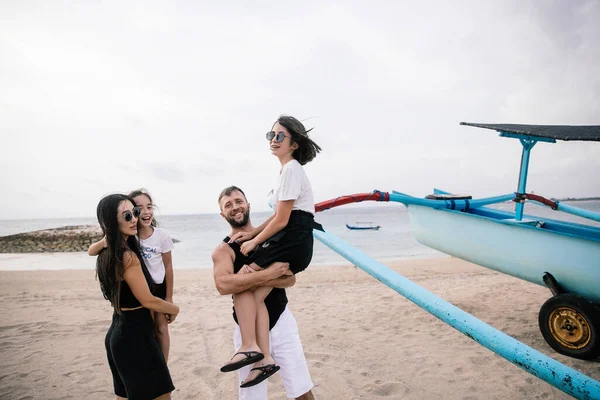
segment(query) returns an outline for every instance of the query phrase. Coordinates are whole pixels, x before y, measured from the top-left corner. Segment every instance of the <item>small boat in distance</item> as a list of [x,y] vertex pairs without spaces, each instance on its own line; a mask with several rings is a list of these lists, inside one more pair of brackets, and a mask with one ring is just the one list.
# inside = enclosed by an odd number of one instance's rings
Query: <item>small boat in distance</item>
[[[379,230],[381,226],[377,225],[373,225],[373,222],[359,222],[357,221],[355,226],[353,226],[346,224],[346,227],[351,230]],[[362,224],[367,226],[358,226]]]

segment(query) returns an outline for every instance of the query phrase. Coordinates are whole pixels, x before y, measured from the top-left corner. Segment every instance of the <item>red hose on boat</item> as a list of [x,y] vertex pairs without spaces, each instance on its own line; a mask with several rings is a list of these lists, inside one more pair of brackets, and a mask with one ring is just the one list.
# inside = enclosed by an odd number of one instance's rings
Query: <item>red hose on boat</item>
[[543,204],[550,207],[554,210],[557,210],[558,206],[557,202],[551,200],[541,196],[533,194],[529,194],[525,193],[526,194],[517,194],[517,195],[513,201],[518,202],[522,202],[523,198],[524,199],[535,201]]
[[334,199],[328,200],[315,204],[315,211],[318,212],[324,211],[334,207],[340,206],[345,204],[362,202],[363,201],[389,201],[389,194],[390,193],[386,192],[375,191],[370,193],[361,193],[343,196],[340,196]]

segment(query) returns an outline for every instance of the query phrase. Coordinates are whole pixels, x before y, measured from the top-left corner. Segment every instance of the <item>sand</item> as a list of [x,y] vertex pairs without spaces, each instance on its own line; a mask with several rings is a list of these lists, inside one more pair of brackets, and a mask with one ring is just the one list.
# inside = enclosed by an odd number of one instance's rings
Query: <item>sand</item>
[[[334,267],[313,267],[298,275],[297,284],[288,291],[289,307],[296,317],[314,384],[313,393],[319,399],[565,399],[572,398],[493,353],[439,320],[353,265]],[[0,399],[114,399],[111,379],[103,344],[112,313],[109,303],[103,299],[92,270],[61,270],[57,271],[0,271],[0,353]],[[600,363],[573,359],[557,354],[544,341],[538,329],[537,314],[540,306],[551,295],[547,289],[452,258],[402,261],[388,264],[406,277],[473,315],[547,355],[599,381]],[[176,389],[173,399],[237,399],[236,373],[219,373],[219,366],[232,356],[231,297],[217,294],[210,269],[175,270],[175,302],[181,306],[181,313],[170,329],[172,344],[169,365]],[[269,399],[282,399],[286,396],[278,375],[269,380]]]

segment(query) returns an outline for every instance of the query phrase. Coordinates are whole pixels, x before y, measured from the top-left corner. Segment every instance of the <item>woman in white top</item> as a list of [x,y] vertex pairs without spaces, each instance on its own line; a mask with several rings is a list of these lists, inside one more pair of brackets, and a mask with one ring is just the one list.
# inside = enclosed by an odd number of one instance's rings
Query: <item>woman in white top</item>
[[[318,227],[314,221],[314,200],[310,182],[302,166],[311,161],[321,149],[309,136],[303,124],[292,116],[280,116],[266,136],[269,141],[272,154],[278,157],[281,167],[273,194],[272,203],[275,213],[252,232],[241,232],[232,236],[230,242],[243,242],[240,249],[244,255],[250,255],[246,265],[242,268],[241,273],[250,273],[267,267],[276,261],[289,263],[290,269],[289,274],[295,274],[304,270],[311,262],[313,251],[312,227]],[[272,288],[261,287],[234,295],[234,305],[242,337],[242,346],[229,362],[220,369],[224,372],[233,371],[252,363],[257,363],[240,387],[251,387],[263,381],[279,370],[269,353],[269,318],[264,300]]]
[[[140,212],[137,235],[143,260],[154,282],[153,295],[173,304],[173,269],[171,252],[174,246],[172,239],[167,231],[159,227],[154,217],[154,206],[151,195],[144,189],[139,189],[131,192],[128,196],[133,199]],[[155,333],[165,359],[167,362],[170,348],[170,339],[168,325],[170,323],[168,315],[162,313],[154,312]],[[107,245],[104,238],[89,247],[88,254],[92,256],[99,254]]]

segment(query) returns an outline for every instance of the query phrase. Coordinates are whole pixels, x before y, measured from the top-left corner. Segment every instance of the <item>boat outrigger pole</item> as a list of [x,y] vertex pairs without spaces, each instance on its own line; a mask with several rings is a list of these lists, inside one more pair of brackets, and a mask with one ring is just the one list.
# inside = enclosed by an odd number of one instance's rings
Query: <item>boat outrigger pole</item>
[[[353,247],[330,232],[314,230],[313,234],[317,239],[349,261],[403,296],[410,301],[468,337],[524,370],[577,399],[588,400],[600,398],[600,383],[592,378],[551,358],[487,324],[406,278],[390,268],[373,259],[360,250]],[[330,201],[321,203],[317,211],[328,210],[331,206]],[[373,196],[366,200],[376,200]],[[356,195],[346,196],[345,200]]]

